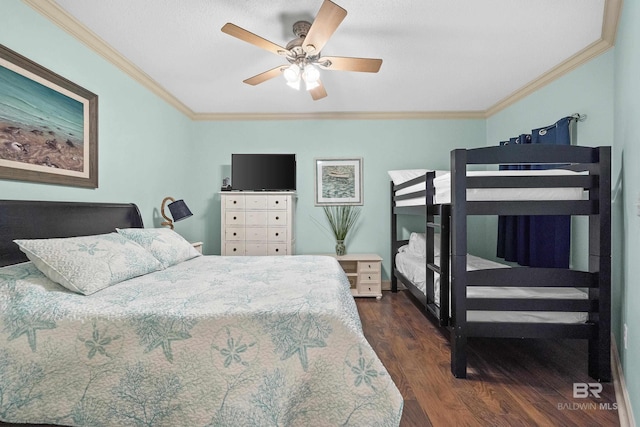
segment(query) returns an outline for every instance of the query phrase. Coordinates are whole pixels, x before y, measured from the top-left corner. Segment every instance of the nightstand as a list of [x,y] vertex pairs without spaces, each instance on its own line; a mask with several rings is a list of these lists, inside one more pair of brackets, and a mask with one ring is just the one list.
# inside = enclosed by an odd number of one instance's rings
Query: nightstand
[[200,253],[202,254],[202,252],[203,242],[191,242],[192,246]]
[[381,266],[382,258],[376,254],[349,254],[341,256],[332,255],[339,263],[347,276],[351,288],[351,292],[354,297],[375,297],[380,300],[382,296],[381,287]]

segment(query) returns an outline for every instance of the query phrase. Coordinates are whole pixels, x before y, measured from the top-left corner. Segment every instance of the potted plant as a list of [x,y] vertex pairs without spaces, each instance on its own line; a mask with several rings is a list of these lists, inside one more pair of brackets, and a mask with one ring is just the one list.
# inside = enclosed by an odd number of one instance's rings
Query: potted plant
[[345,255],[346,251],[345,241],[349,233],[357,221],[361,213],[360,209],[351,205],[341,205],[337,206],[324,206],[324,211],[330,226],[332,232],[336,240],[335,252],[337,256]]

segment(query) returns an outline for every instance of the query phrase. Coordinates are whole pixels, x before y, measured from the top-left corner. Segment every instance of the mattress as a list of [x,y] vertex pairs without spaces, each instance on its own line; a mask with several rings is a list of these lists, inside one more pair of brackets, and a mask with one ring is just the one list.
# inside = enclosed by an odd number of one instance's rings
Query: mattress
[[[467,201],[494,201],[541,200],[580,200],[584,197],[582,188],[569,187],[565,188],[480,188],[467,189]],[[560,169],[549,169],[547,170],[531,170],[473,171],[466,172],[468,177],[495,176],[542,176],[577,175],[582,173]],[[435,204],[447,204],[451,202],[451,173],[437,174],[433,181],[436,192],[434,199]],[[426,202],[426,197],[419,197],[395,202],[397,207],[408,206],[424,206]],[[425,190],[427,184],[423,182],[397,191],[395,195],[403,195]],[[393,181],[396,186],[400,183]]]
[[234,257],[202,256],[162,270],[127,280],[87,296],[72,293],[46,278],[31,262],[0,268],[0,421],[15,423],[120,426],[126,425],[185,426],[226,425],[371,425],[372,419],[393,427],[399,424],[403,405],[402,396],[363,334],[347,278],[335,259],[319,256],[273,257]]
[[[467,320],[473,322],[520,322],[543,323],[562,323],[566,324],[585,323],[588,317],[587,313],[567,312],[521,311],[477,311],[469,310],[467,314]],[[496,287],[475,286],[467,288],[467,298],[512,298],[547,299],[551,298],[558,299],[588,299],[587,294],[579,289],[575,288],[523,287]],[[426,294],[426,267],[424,258],[404,251],[396,253],[396,268],[424,294]],[[467,255],[467,271],[494,268],[509,268],[508,266],[472,255]],[[435,277],[434,290],[434,297],[436,305],[440,305],[440,276],[434,272]],[[435,257],[435,263],[439,265],[439,257]]]

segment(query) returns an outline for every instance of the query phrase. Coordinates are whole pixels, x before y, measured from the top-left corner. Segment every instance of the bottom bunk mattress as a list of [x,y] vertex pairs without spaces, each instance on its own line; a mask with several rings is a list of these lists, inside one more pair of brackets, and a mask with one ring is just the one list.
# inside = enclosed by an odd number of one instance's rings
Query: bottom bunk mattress
[[131,279],[87,296],[75,294],[49,280],[31,262],[0,268],[0,420],[5,422],[116,426],[131,425],[177,426],[232,425],[236,426],[303,425],[370,425],[374,420],[381,425],[399,425],[403,398],[364,335],[347,279],[334,258],[314,256],[276,257],[232,257],[202,256],[162,270]]
[[[479,311],[469,310],[467,314],[467,320],[471,322],[521,322],[544,323],[563,323],[568,324],[583,323],[587,321],[588,317],[587,313],[542,311]],[[467,298],[534,298],[557,299],[588,299],[587,293],[577,288],[525,287],[502,287],[474,286],[467,289]],[[406,247],[402,247],[396,255],[396,268],[424,294],[426,294],[426,265],[425,258],[414,253],[408,252]],[[509,268],[509,266],[468,254],[467,259],[467,271],[483,269]],[[440,306],[440,276],[434,272],[434,301],[436,305]],[[439,265],[439,256],[435,256],[435,264]]]

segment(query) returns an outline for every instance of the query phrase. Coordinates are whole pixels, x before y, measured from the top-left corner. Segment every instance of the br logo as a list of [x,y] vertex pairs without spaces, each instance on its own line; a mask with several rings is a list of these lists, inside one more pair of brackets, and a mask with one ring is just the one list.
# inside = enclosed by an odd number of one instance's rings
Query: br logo
[[602,384],[598,383],[573,383],[573,398],[588,398],[590,395],[596,398],[600,398],[600,394],[603,388]]

